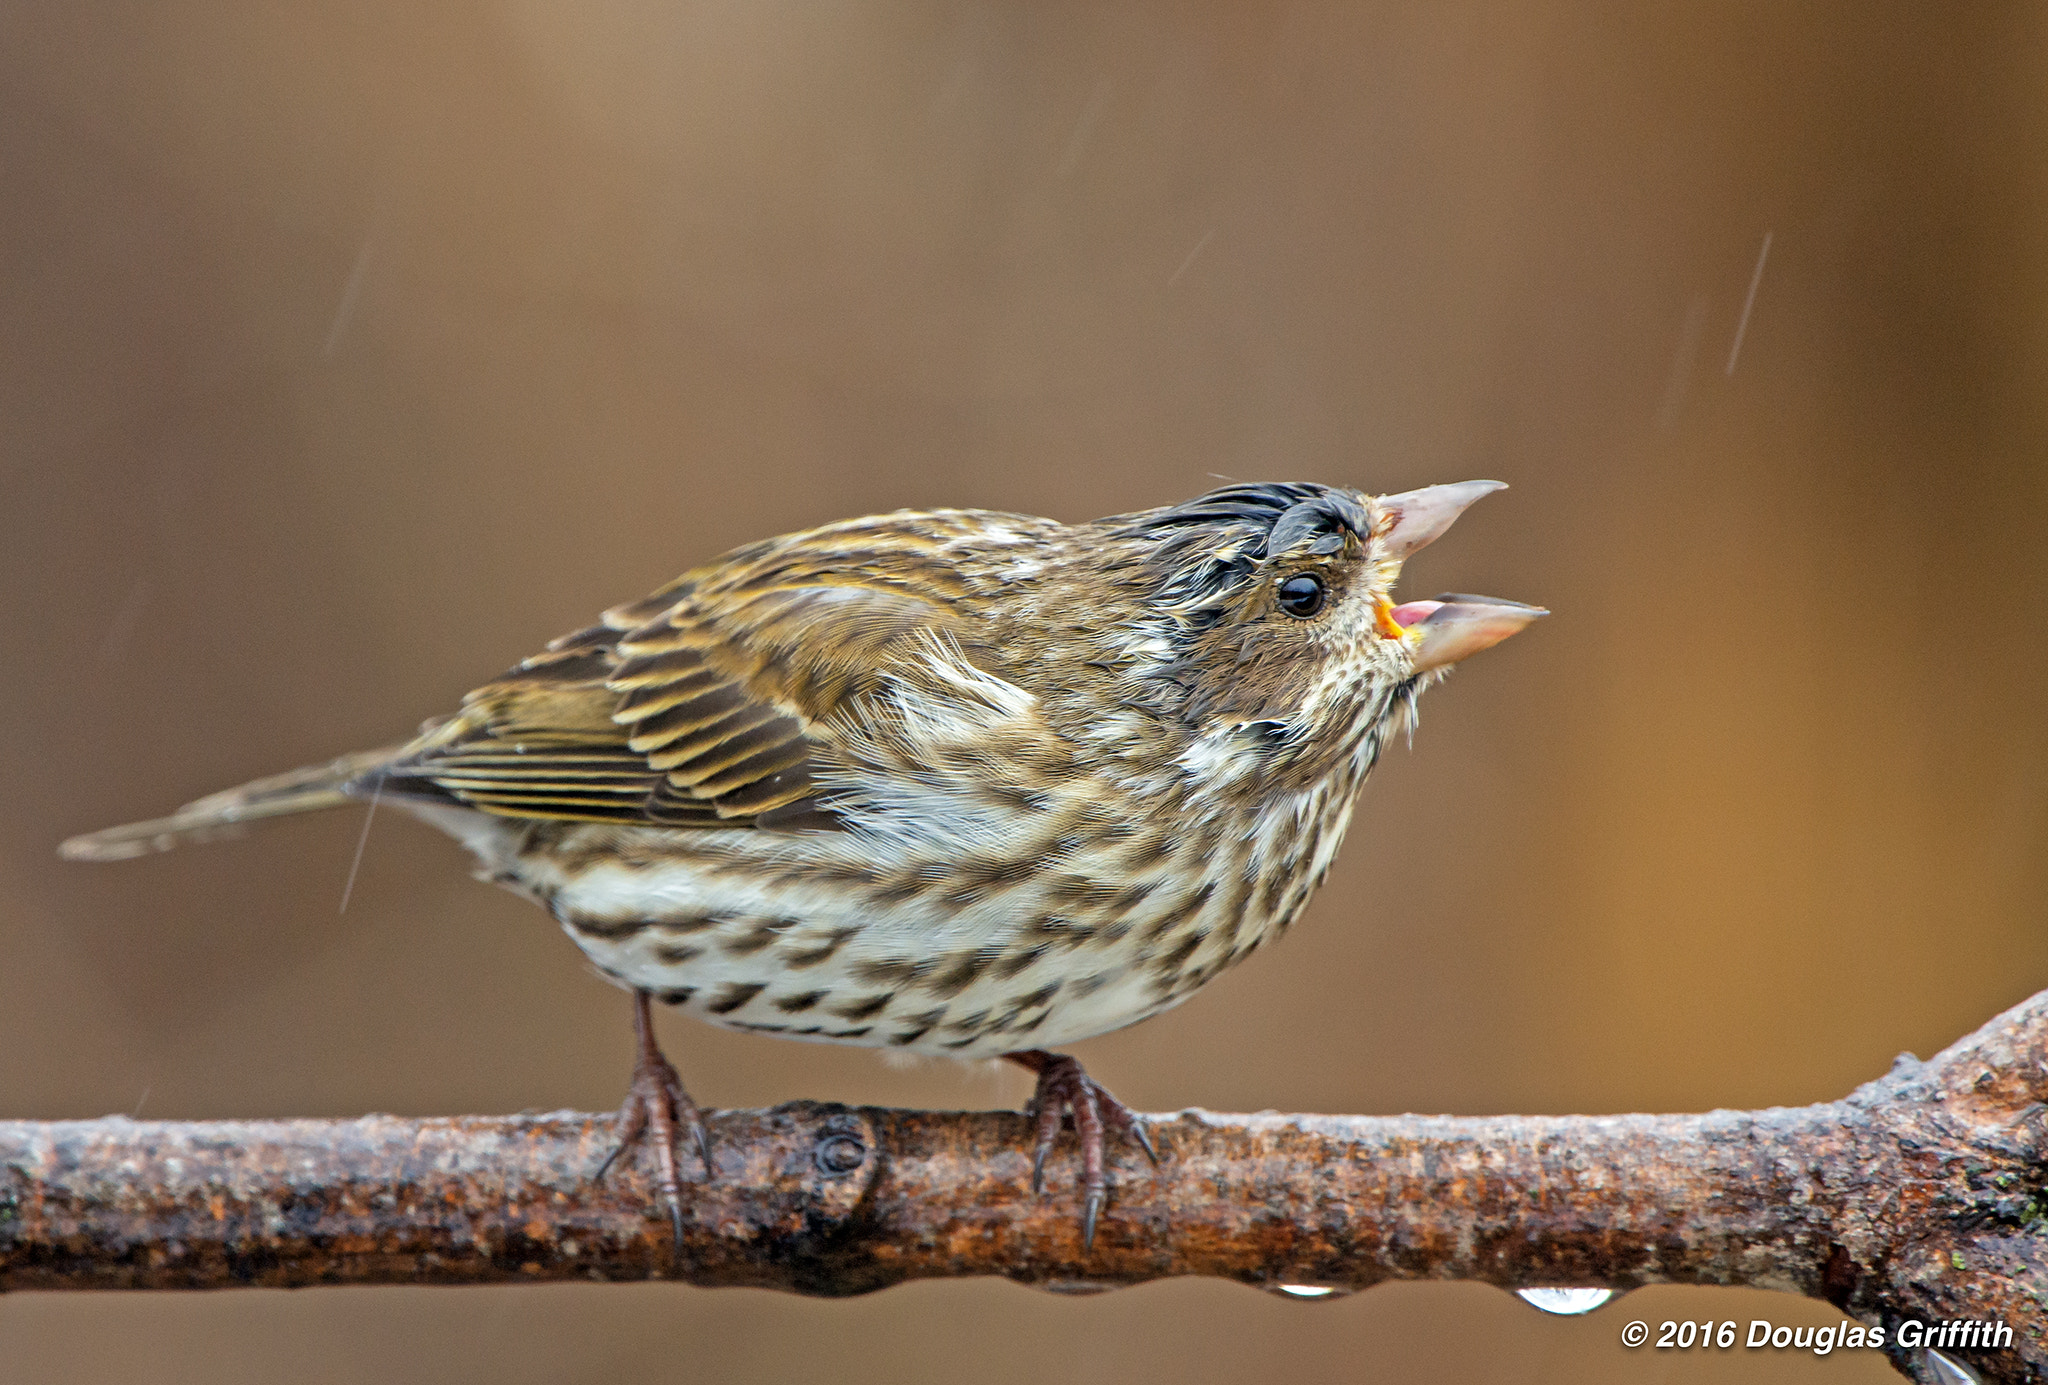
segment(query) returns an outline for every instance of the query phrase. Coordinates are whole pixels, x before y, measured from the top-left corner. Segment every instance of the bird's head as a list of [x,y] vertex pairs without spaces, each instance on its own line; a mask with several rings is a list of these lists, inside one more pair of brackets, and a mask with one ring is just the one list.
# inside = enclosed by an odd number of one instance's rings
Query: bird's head
[[1405,559],[1446,531],[1467,506],[1503,484],[1474,480],[1381,496],[1311,483],[1235,484],[1175,506],[1109,521],[1148,613],[1130,647],[1135,665],[1177,691],[1172,701],[1190,743],[1187,753],[1216,763],[1325,773],[1343,759],[1374,754],[1389,722],[1408,713],[1419,690],[1458,661],[1503,640],[1545,613],[1541,608],[1480,597],[1450,595],[1398,604],[1392,590]]

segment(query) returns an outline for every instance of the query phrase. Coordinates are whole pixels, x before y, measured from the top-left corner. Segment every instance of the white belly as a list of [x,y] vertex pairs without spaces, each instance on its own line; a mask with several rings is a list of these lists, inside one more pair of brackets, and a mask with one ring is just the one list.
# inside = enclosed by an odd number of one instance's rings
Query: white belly
[[546,903],[594,965],[621,985],[645,990],[709,1022],[737,1030],[969,1058],[1062,1045],[1116,1029],[1176,1005],[1298,915],[1342,833],[1349,798],[1334,812],[1263,814],[1252,824],[1186,823],[1171,829],[1123,830],[1034,859],[877,861],[873,845],[844,832],[774,834],[552,825],[549,833],[503,819],[469,821],[458,834],[483,860],[488,877]]

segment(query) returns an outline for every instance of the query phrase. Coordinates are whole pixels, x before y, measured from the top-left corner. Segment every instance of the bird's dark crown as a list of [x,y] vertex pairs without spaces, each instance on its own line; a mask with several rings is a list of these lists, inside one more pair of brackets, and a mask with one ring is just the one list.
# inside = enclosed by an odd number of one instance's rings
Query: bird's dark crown
[[1234,483],[1174,506],[1102,520],[1114,538],[1147,542],[1149,553],[1143,565],[1156,584],[1156,600],[1200,625],[1214,619],[1227,599],[1253,577],[1261,563],[1287,557],[1328,556],[1340,552],[1350,540],[1362,545],[1370,536],[1372,517],[1361,492],[1313,483]]
[[[1234,483],[1173,506],[1121,517],[1104,523],[1119,523],[1120,536],[1158,536],[1191,526],[1247,531],[1261,538],[1261,552],[1277,556],[1294,550],[1304,539],[1318,540],[1313,552],[1334,552],[1344,530],[1366,538],[1371,520],[1361,493],[1312,482]],[[1337,540],[1322,547],[1325,538]]]

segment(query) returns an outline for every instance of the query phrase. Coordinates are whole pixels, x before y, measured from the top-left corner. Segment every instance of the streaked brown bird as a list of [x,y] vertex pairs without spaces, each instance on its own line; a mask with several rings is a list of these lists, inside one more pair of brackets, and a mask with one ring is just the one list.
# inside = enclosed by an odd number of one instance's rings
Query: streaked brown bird
[[1537,607],[1460,595],[1396,605],[1391,590],[1403,562],[1500,482],[1475,481],[1383,496],[1308,483],[1232,484],[1182,504],[1079,524],[980,510],[905,512],[847,521],[742,547],[550,644],[406,742],[203,797],[170,817],[76,837],[61,848],[70,859],[112,860],[230,833],[255,820],[374,799],[409,810],[467,845],[485,877],[546,906],[601,972],[632,992],[639,1053],[620,1123],[620,1151],[650,1134],[665,1200],[681,1240],[680,1138],[688,1132],[709,1173],[713,1159],[700,1115],[652,1036],[650,997],[731,1029],[968,1058],[1003,1057],[1036,1073],[1034,1184],[1066,1118],[1081,1145],[1084,1243],[1106,1201],[1105,1130],[1118,1130],[1157,1158],[1141,1121],[1053,1048],[1167,1010],[1290,925],[1328,870],[1366,775],[1429,681],[1545,613]]

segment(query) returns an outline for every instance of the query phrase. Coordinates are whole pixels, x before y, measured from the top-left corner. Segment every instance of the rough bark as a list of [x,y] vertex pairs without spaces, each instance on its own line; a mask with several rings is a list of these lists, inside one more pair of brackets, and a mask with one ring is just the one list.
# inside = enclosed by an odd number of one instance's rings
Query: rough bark
[[[1867,1326],[1987,1318],[2013,1327],[2010,1348],[1947,1351],[1994,1381],[2038,1381],[2048,1374],[2048,1168],[2048,994],[2044,992],[1924,1064],[1908,1058],[1843,1100],[1803,1108],[1665,1116],[1451,1118],[1180,1114],[1155,1119],[1162,1165],[1118,1149],[1109,1206],[1091,1253],[1081,1248],[1070,1143],[1048,1165],[1046,1195],[1031,1195],[1026,1122],[1012,1112],[930,1113],[806,1103],[713,1116],[714,1179],[690,1159],[682,1241],[674,1247],[642,1154],[594,1187],[589,1178],[611,1146],[611,1117],[569,1113],[499,1118],[312,1120],[265,1122],[0,1122],[0,1290],[646,1279],[855,1295],[911,1278],[990,1275],[1079,1292],[1183,1274],[1355,1290],[1389,1279],[1475,1279],[1503,1286],[1747,1285],[1822,1298]],[[1892,1347],[1895,1365],[1935,1380],[1920,1353]]]

